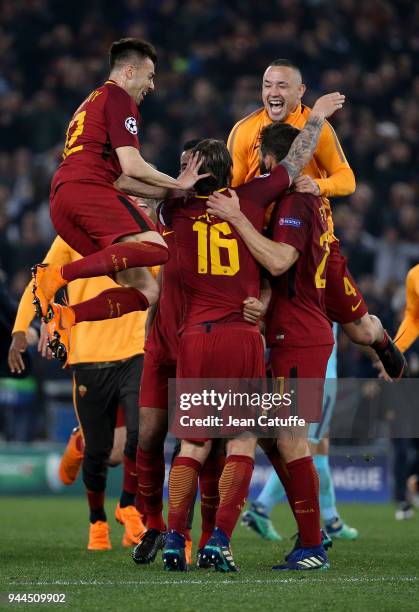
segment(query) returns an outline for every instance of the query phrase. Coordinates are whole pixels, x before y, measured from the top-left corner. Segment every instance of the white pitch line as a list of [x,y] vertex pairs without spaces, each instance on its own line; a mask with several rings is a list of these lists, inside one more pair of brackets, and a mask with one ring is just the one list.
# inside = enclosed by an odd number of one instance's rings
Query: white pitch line
[[330,578],[318,579],[306,578],[264,579],[222,580],[154,580],[110,581],[98,581],[94,580],[88,581],[83,580],[75,581],[35,581],[10,583],[8,587],[37,586],[111,586],[138,585],[189,585],[193,584],[202,585],[208,585],[221,584],[225,585],[278,584],[299,584],[332,583],[368,583],[391,582],[415,582],[419,580],[418,576],[408,576],[394,577],[378,577],[374,578],[352,577]]

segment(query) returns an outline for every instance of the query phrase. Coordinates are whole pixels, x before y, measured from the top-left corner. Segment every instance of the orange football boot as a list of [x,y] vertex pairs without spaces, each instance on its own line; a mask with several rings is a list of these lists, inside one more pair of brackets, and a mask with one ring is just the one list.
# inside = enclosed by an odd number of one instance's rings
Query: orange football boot
[[134,506],[129,506],[121,508],[119,502],[116,507],[115,516],[116,520],[123,525],[124,525],[125,529],[124,535],[122,541],[122,546],[129,547],[138,544],[141,538],[146,531],[146,528],[142,522],[140,514]]
[[71,434],[60,462],[59,471],[59,475],[60,479],[64,485],[69,485],[73,484],[77,477],[84,457],[84,442],[82,434],[79,427],[76,427]]
[[88,550],[111,550],[112,547],[109,536],[110,531],[108,523],[105,521],[99,521],[90,524]]
[[33,285],[32,290],[34,297],[33,303],[35,306],[36,313],[39,318],[43,318],[44,322],[48,323],[48,307],[54,298],[57,291],[61,288],[67,285],[67,281],[62,277],[61,270],[61,266],[43,263],[37,264],[31,268],[33,280]]
[[187,565],[192,565],[192,540],[185,540],[185,558]]
[[49,337],[48,346],[52,352],[54,357],[60,361],[67,362],[69,356],[70,346],[70,333],[71,329],[75,324],[75,317],[74,310],[69,306],[64,306],[54,303],[48,305],[47,314],[48,319],[47,328],[47,332]]

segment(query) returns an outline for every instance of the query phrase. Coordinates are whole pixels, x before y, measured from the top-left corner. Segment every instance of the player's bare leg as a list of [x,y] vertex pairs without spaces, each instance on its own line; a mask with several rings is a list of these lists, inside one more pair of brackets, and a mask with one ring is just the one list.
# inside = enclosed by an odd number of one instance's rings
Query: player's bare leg
[[343,324],[342,327],[347,336],[356,344],[374,349],[382,363],[388,375],[395,380],[408,376],[408,368],[406,360],[402,353],[396,346],[385,330],[380,320],[375,316],[367,313],[361,318],[353,322]]
[[122,463],[124,458],[124,450],[126,442],[127,433],[126,426],[124,425],[119,427],[115,427],[114,434],[114,440],[113,445],[110,456],[108,460],[109,467],[116,467]]

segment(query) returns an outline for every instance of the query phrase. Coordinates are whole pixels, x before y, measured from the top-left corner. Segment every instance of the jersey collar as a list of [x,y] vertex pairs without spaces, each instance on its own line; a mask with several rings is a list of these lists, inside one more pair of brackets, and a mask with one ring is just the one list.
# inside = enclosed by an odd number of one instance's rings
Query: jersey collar
[[[209,195],[195,195],[196,198],[204,199],[208,199],[208,197],[212,194],[207,194]],[[220,193],[228,189],[228,187],[225,187],[217,190],[216,191]]]

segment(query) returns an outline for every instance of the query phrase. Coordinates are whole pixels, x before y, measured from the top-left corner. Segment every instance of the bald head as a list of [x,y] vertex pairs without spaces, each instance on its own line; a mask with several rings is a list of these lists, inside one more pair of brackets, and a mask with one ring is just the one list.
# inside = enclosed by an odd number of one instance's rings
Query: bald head
[[264,106],[268,114],[272,121],[286,121],[288,115],[296,109],[301,100],[306,88],[302,81],[302,76],[299,68],[287,60],[276,60],[268,66],[263,76],[262,93],[262,98]]

